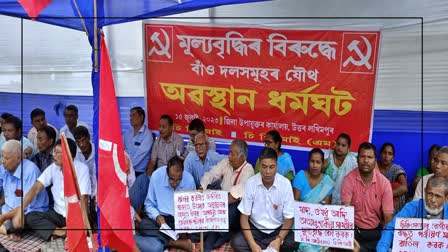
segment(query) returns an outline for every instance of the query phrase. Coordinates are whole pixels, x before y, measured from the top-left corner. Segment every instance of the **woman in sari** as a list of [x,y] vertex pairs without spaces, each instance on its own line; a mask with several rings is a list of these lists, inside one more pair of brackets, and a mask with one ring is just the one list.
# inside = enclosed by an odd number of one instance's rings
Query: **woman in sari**
[[[286,153],[281,150],[282,137],[281,137],[279,132],[275,130],[267,132],[264,143],[266,147],[273,148],[277,153],[278,161],[277,159],[278,168],[277,172],[285,177],[291,181],[293,180],[295,173],[295,169],[290,154]],[[257,160],[255,167],[255,173],[259,172],[258,166],[260,162]]]
[[407,184],[406,173],[403,168],[399,165],[393,163],[395,155],[395,149],[393,143],[384,143],[381,148],[380,153],[381,160],[378,163],[378,167],[381,172],[391,183],[392,188],[393,192],[394,202],[394,212],[396,213],[400,211],[402,207],[406,204],[406,200],[405,196],[407,192]]
[[[293,183],[294,200],[310,203],[321,203],[330,204],[334,185],[333,180],[327,175],[322,173],[324,158],[324,154],[322,150],[314,147],[309,153],[308,163],[309,165],[309,169],[300,171],[295,177]],[[315,245],[303,243],[300,243],[299,247],[299,251],[309,252],[322,251],[322,247]]]

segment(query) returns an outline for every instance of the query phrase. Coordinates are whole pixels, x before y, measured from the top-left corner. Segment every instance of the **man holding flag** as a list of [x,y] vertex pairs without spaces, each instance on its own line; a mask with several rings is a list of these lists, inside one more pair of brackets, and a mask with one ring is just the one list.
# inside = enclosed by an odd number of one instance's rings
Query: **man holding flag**
[[[53,185],[51,189],[54,199],[54,207],[46,212],[40,212],[38,216],[31,221],[27,223],[29,227],[35,231],[43,240],[48,240],[52,237],[64,237],[66,234],[66,220],[67,216],[66,199],[68,204],[77,200],[71,195],[65,195],[64,190],[64,169],[70,169],[70,166],[68,153],[63,153],[62,143],[60,138],[56,143],[53,154],[54,158],[54,163],[44,170],[37,180],[26,195],[23,201],[23,207],[26,208],[31,201],[41,192],[43,188]],[[75,160],[74,165],[82,201],[87,205],[87,200],[90,194],[90,180],[88,167],[80,162]],[[72,156],[76,157],[76,143],[71,139],[67,139],[69,150]],[[13,221],[14,225],[18,226],[22,223],[20,211],[17,211]],[[82,220],[82,216],[74,216],[74,218]],[[84,228],[84,226],[80,226],[79,228]]]

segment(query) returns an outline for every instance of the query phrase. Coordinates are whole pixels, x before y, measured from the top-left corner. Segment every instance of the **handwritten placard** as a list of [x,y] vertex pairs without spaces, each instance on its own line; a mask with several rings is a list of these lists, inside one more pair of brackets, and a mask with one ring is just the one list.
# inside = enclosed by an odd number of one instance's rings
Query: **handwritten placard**
[[229,224],[228,217],[228,192],[224,191],[208,190],[206,191],[176,191],[174,195],[174,209],[175,227],[176,231],[182,230],[187,233],[202,232],[219,232],[228,231]]
[[396,218],[393,244],[393,251],[407,252],[416,251],[423,251],[427,252],[432,251],[448,251],[448,220],[440,220],[421,218]]
[[349,249],[353,249],[354,233],[354,208],[349,206],[312,204],[310,203],[296,202],[295,211],[295,226],[294,230],[295,236],[295,241],[328,247],[332,247]]

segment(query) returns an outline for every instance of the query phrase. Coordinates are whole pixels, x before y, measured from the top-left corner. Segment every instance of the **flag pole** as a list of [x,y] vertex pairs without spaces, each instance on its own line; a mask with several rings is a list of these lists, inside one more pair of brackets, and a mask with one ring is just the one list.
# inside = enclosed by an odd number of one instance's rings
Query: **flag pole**
[[[69,150],[70,150],[68,144],[67,139],[64,132],[61,133],[61,138],[66,150],[68,150],[68,153],[70,164],[69,170],[70,168],[73,175],[73,177],[77,195],[79,198],[81,209],[84,225],[87,231],[92,243],[93,251],[96,251],[94,243],[94,239],[91,227],[86,213],[87,213],[87,207],[81,197],[80,191],[77,179],[76,171],[74,170],[74,166],[73,159]],[[65,169],[67,168],[62,168]]]
[[204,237],[203,232],[200,232],[200,251],[203,252],[204,252]]
[[97,31],[98,29],[97,10],[97,0],[95,0],[93,1],[94,13],[94,20],[93,18],[94,24],[93,34],[94,38],[94,71],[97,72],[99,71],[98,56],[98,50],[99,52],[98,45],[98,39],[97,35],[98,35]]

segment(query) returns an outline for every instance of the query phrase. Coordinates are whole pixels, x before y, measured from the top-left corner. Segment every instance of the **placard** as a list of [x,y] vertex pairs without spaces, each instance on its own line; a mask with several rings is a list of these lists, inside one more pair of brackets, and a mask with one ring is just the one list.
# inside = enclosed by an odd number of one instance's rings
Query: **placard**
[[342,248],[347,249],[353,249],[354,243],[354,209],[352,206],[330,205],[325,205],[300,202],[296,202],[295,209],[294,231],[295,235],[295,241],[328,247]]
[[396,218],[393,245],[393,251],[401,252],[422,251],[428,252],[437,251],[448,251],[448,220],[440,220],[421,218]]
[[176,191],[174,194],[174,215],[176,232],[180,233],[209,232],[209,231],[216,232],[227,232],[229,227],[228,214],[228,191],[208,190],[205,191]]

